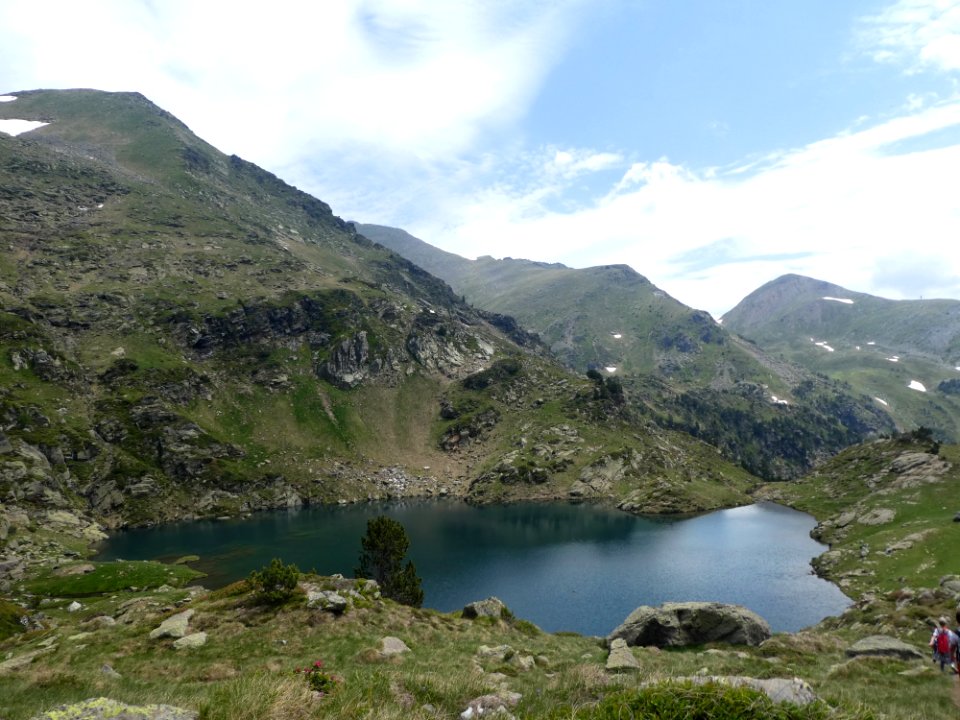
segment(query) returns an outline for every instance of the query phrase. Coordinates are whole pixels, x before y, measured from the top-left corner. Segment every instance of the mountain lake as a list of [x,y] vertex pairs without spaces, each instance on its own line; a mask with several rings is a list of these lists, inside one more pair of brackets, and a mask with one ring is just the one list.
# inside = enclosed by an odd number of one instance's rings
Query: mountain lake
[[319,506],[260,513],[241,519],[193,521],[119,532],[103,543],[98,560],[173,560],[192,553],[201,559],[190,565],[208,574],[197,582],[213,589],[244,577],[278,557],[304,571],[353,576],[367,520],[382,513],[403,523],[411,542],[408,554],[423,581],[424,606],[443,611],[459,610],[469,602],[496,595],[518,616],[550,632],[572,631],[587,635],[607,635],[637,607],[672,601],[717,601],[743,605],[762,615],[775,631],[795,631],[841,612],[851,603],[838,587],[813,575],[809,561],[828,548],[808,536],[816,521],[809,515],[768,502],[683,519],[636,517],[611,508],[587,504],[531,503],[478,507],[451,500],[408,500],[343,506]]

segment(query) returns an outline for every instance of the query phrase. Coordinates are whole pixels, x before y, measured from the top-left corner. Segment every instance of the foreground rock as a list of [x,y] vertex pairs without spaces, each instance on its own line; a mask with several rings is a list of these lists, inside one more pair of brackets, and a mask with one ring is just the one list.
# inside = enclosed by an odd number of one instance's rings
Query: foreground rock
[[710,602],[685,602],[681,603],[666,603],[658,607],[642,606],[633,611],[620,626],[607,637],[608,644],[621,637],[629,646],[641,646],[674,647],[720,642],[755,646],[772,636],[770,627],[763,618],[743,606]]
[[166,637],[181,638],[187,635],[189,621],[195,612],[191,609],[189,609],[170,617],[165,620],[155,629],[148,635],[152,639],[157,639]]
[[880,635],[864,637],[846,650],[846,655],[850,657],[868,656],[891,657],[907,660],[922,659],[926,656],[916,648],[896,638]]
[[640,666],[638,661],[623,638],[616,638],[610,642],[610,649],[606,664],[606,669],[613,672],[629,670],[638,670]]
[[491,597],[484,600],[477,601],[470,603],[463,608],[462,615],[464,618],[473,619],[480,617],[488,617],[496,619],[502,619],[506,610],[506,606],[502,601],[495,597]]
[[108,698],[101,697],[85,700],[79,703],[63,705],[34,717],[32,720],[110,720],[196,720],[199,713],[192,711],[165,705],[130,706]]
[[674,678],[678,681],[684,681],[699,685],[713,683],[737,687],[747,687],[764,693],[773,701],[779,703],[785,702],[803,706],[814,702],[817,698],[810,685],[800,678],[774,678],[762,679],[740,676],[695,676]]

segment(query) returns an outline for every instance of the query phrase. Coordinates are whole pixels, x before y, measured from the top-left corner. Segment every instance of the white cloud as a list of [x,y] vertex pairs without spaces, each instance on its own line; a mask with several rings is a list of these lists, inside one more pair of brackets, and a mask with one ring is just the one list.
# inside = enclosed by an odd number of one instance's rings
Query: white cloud
[[864,49],[876,62],[895,62],[901,64],[911,73],[926,69],[953,71],[960,70],[960,3],[956,0],[899,0],[879,13],[862,19],[860,40]]
[[[745,167],[694,169],[662,160],[634,163],[624,168],[622,178],[588,207],[569,212],[550,208],[535,189],[498,185],[443,206],[456,208],[441,217],[422,217],[409,228],[417,235],[455,252],[531,258],[580,265],[627,263],[683,302],[719,314],[764,282],[788,271],[808,275],[859,290],[892,297],[941,296],[960,297],[960,256],[955,251],[955,239],[960,236],[960,200],[953,189],[960,186],[960,144],[924,149],[924,140],[932,131],[960,129],[960,101],[931,107],[762,159]],[[564,192],[553,184],[552,196]]]
[[[9,91],[39,87],[95,87],[108,90],[139,90],[226,152],[235,152],[274,169],[295,163],[307,153],[361,145],[368,154],[399,154],[429,160],[468,150],[480,135],[513,122],[526,111],[543,78],[564,51],[582,0],[567,0],[558,3],[485,1],[449,3],[439,0],[352,0],[327,4],[276,0],[266,7],[259,4],[171,0],[159,3],[106,0],[84,3],[11,0],[0,5],[0,61],[7,59],[0,74]],[[258,132],[266,115],[274,132]]]

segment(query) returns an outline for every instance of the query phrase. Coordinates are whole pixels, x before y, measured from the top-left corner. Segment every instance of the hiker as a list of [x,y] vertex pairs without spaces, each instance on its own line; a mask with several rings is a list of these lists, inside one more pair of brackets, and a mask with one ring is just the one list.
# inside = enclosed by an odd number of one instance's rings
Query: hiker
[[957,673],[957,668],[955,661],[955,656],[957,651],[958,641],[958,637],[953,631],[949,629],[947,621],[945,617],[940,617],[938,621],[939,627],[935,628],[929,644],[933,650],[933,659],[934,663],[939,662],[942,672],[948,664],[951,668],[952,672]]
[[956,674],[960,675],[960,608],[959,606],[956,612],[957,628],[955,629],[956,641],[953,668]]

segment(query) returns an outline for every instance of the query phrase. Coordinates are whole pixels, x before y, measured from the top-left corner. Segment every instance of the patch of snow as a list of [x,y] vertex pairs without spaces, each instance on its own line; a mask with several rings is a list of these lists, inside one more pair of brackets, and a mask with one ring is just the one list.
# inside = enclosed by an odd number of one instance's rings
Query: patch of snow
[[861,346],[857,345],[856,347],[855,345],[855,349],[858,351],[862,350],[861,349]]
[[614,373],[618,370],[616,366],[606,366],[604,369],[609,373]]
[[866,345],[871,346],[875,345],[877,344],[873,341],[870,341],[866,343],[868,344]]
[[899,356],[891,356],[893,357],[885,358],[889,361],[895,363],[899,362]]
[[815,345],[824,349],[829,352],[833,352],[836,350],[825,341],[815,342]]
[[13,136],[28,132],[49,124],[45,122],[16,119],[0,119],[0,132]]
[[436,314],[435,310],[431,309],[430,309],[427,311],[431,314]]
[[874,397],[875,400],[879,403],[885,406],[888,406],[888,402],[878,397]]
[[622,334],[620,333],[611,333],[613,338],[616,339],[620,339],[622,338]]
[[915,380],[911,380],[908,386],[911,389],[917,390],[921,392],[927,392],[926,387],[921,383]]
[[824,300],[837,302],[845,304],[850,304],[850,305],[854,304],[854,300],[850,299],[825,296],[821,298]]
[[771,395],[771,402],[775,404],[784,405],[788,405],[789,403],[787,400],[778,398],[777,396],[773,395]]
[[17,99],[17,97],[16,96],[6,95],[2,95],[4,96],[0,96],[0,102],[11,102]]

